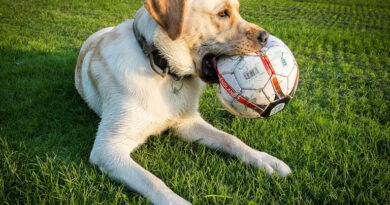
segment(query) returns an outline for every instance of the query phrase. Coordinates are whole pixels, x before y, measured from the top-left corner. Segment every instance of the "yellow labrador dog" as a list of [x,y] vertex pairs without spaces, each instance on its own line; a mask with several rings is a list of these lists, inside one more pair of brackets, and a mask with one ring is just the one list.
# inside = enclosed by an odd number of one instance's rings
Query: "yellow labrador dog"
[[95,33],[86,40],[82,46],[75,71],[75,84],[80,95],[101,118],[97,134],[90,157],[90,162],[112,177],[145,196],[154,204],[191,204],[172,191],[158,178],[143,168],[130,158],[130,153],[147,140],[148,136],[158,134],[169,128],[176,134],[186,140],[199,142],[207,146],[219,149],[236,156],[245,162],[264,169],[270,175],[276,170],[280,176],[285,176],[291,173],[290,168],[282,161],[266,153],[255,150],[245,144],[236,137],[215,128],[202,119],[198,111],[198,101],[205,83],[219,82],[215,70],[217,56],[243,54],[261,49],[268,37],[268,33],[262,28],[247,22],[239,15],[239,0],[146,0],[143,7],[138,10],[133,20],[128,20],[117,26],[103,29]]

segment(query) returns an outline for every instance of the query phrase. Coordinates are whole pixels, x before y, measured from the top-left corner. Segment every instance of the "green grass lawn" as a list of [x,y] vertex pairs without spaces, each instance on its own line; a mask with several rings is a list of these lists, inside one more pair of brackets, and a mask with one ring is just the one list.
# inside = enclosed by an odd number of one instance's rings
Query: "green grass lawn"
[[[218,128],[237,136],[250,146],[269,153],[285,161],[293,169],[293,175],[287,178],[268,177],[265,172],[242,163],[235,158],[197,144],[184,142],[169,133],[152,137],[132,155],[137,162],[163,180],[172,190],[195,204],[335,204],[390,204],[390,0],[321,0],[316,2],[309,0],[241,0],[241,13],[244,18],[261,26],[287,43],[297,58],[301,75],[300,82],[295,98],[282,113],[266,120],[246,119],[233,116],[224,110],[216,98],[216,88],[208,85],[201,100],[200,111],[205,119]],[[119,1],[33,0],[28,1],[0,0],[0,204],[149,204],[147,199],[115,182],[87,162],[98,125],[99,119],[80,98],[74,87],[74,70],[79,49],[86,38],[99,29],[117,24],[132,17],[144,1],[138,0]]]

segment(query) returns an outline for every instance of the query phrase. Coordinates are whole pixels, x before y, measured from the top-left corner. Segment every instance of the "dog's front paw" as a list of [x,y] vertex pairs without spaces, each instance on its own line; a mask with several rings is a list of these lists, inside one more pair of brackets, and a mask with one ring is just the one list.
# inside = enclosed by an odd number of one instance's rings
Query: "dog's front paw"
[[259,167],[262,168],[264,168],[266,172],[270,175],[272,175],[274,173],[275,169],[279,175],[283,177],[287,176],[287,175],[291,174],[291,170],[287,164],[286,164],[282,161],[264,152],[262,152],[255,150],[254,156],[255,154],[255,159],[254,164]]

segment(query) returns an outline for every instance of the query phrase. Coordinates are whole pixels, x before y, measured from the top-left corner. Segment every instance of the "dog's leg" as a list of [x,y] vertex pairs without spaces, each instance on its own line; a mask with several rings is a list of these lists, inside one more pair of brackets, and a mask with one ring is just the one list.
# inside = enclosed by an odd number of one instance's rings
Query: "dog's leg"
[[[130,188],[149,198],[150,201],[154,204],[191,204],[176,194],[166,186],[164,182],[143,168],[130,158],[130,153],[139,145],[145,141],[148,136],[142,136],[142,135],[148,127],[144,127],[142,120],[139,116],[137,120],[125,116],[124,111],[109,114],[103,113],[102,120],[100,124],[90,157],[90,162],[98,166],[102,171],[106,173],[112,178],[127,185]],[[118,119],[109,118],[115,115]]]
[[226,152],[236,156],[245,162],[249,163],[260,168],[264,168],[270,176],[276,169],[280,176],[286,176],[291,173],[290,168],[282,161],[264,152],[256,151],[258,150],[253,149],[241,141],[236,137],[227,133],[221,131],[215,128],[201,118],[199,114],[192,117],[188,117],[177,123],[174,129],[176,133],[185,139],[191,141],[198,141],[203,144],[210,147],[220,149]]

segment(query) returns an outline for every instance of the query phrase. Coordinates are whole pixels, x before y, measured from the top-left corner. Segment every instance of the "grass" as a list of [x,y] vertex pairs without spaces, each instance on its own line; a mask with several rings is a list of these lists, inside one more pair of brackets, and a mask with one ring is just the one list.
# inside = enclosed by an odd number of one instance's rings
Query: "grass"
[[[163,180],[176,193],[196,204],[390,204],[390,54],[390,2],[386,0],[321,0],[317,1],[301,0],[241,0],[242,17],[263,27],[286,42],[294,53],[300,66],[301,75],[299,87],[295,98],[284,112],[266,120],[249,120],[229,115],[216,100],[215,87],[207,87],[201,100],[200,110],[205,119],[218,128],[238,136],[250,146],[269,153],[285,161],[293,169],[293,175],[285,179],[275,176],[269,177],[261,170],[243,164],[235,158],[200,145],[184,142],[169,133],[152,137],[132,155],[140,164]],[[104,27],[115,25],[132,16],[142,4],[141,0],[80,1],[72,0],[36,0],[22,1],[0,0],[0,200],[0,204],[149,204],[147,199],[111,180],[87,162],[92,147],[99,120],[80,98],[74,88],[73,74],[79,49],[86,38],[94,32]]]

